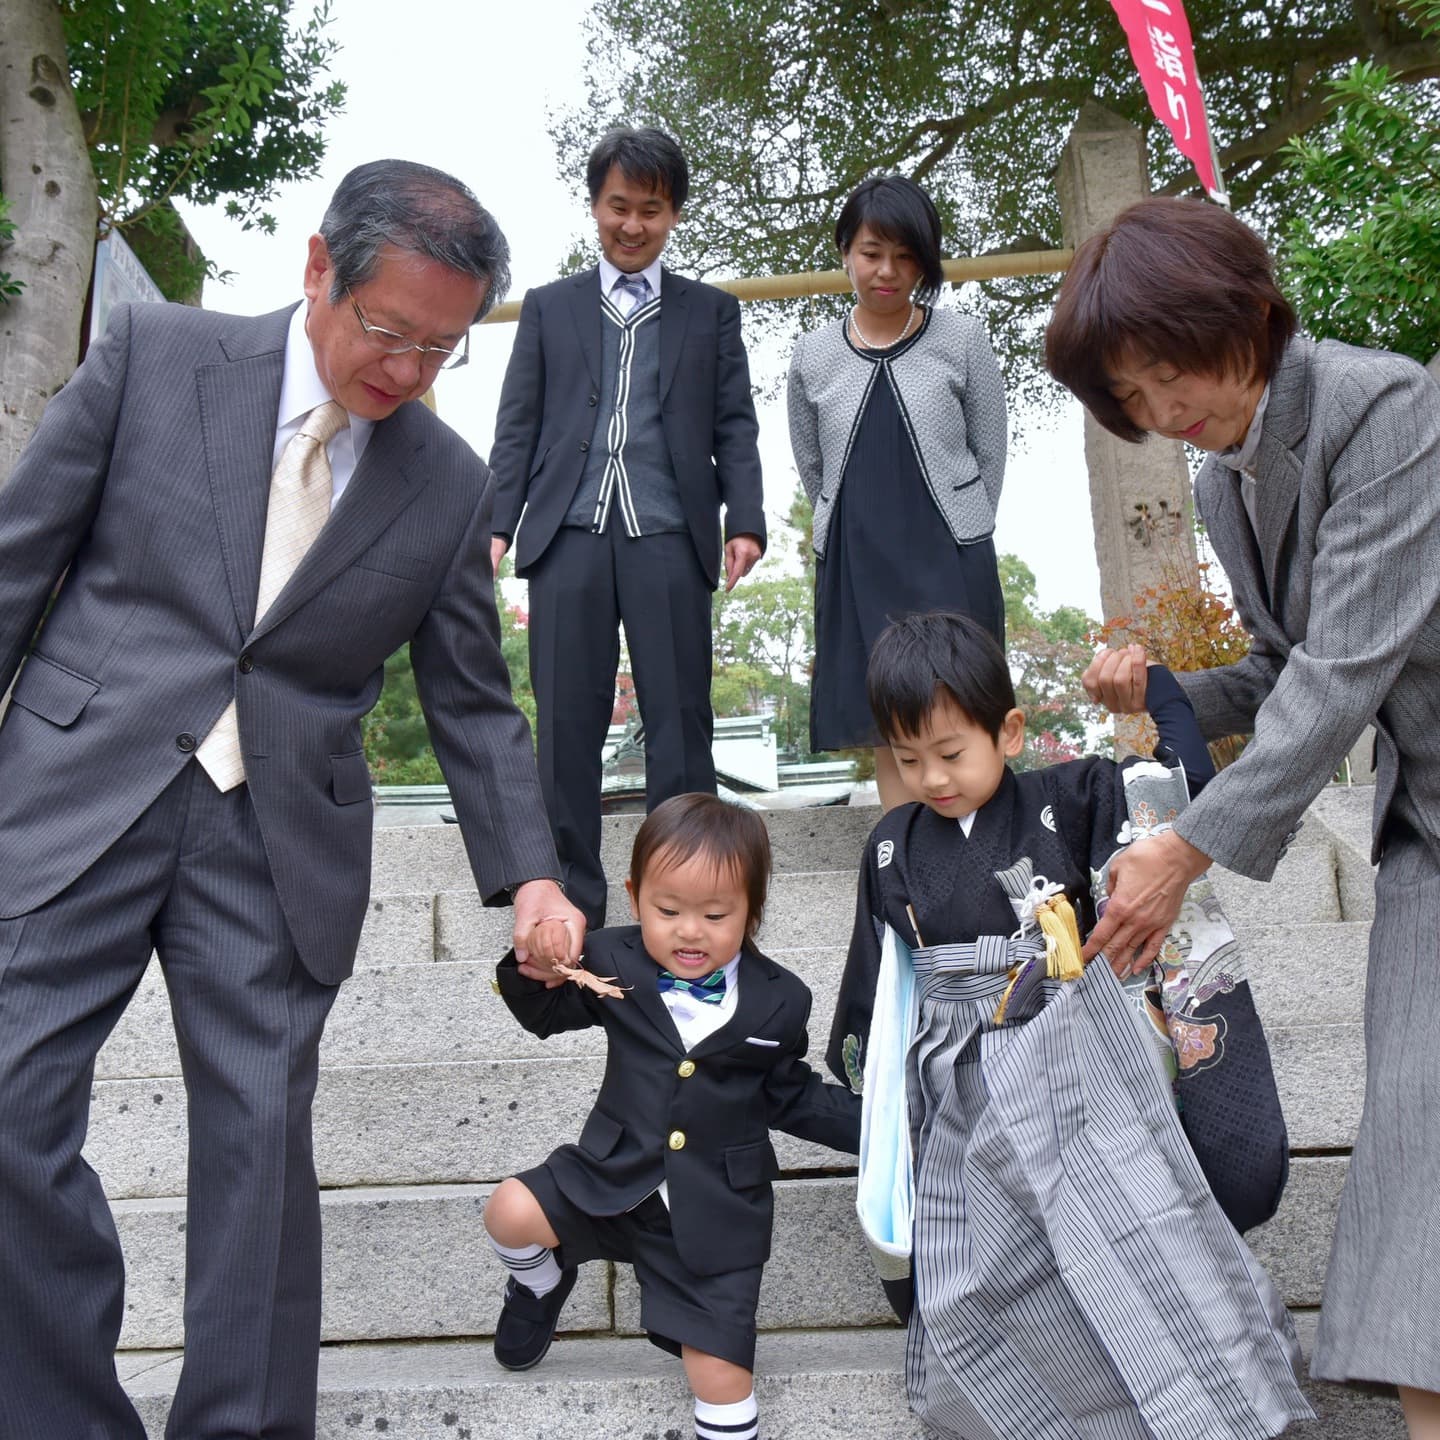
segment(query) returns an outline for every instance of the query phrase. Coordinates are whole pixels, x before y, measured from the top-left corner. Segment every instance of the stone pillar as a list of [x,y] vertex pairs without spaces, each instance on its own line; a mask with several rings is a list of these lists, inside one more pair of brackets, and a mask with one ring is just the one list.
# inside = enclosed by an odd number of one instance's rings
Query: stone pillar
[[[1193,583],[1196,575],[1189,472],[1181,443],[1152,437],[1137,445],[1121,441],[1099,426],[1087,412],[1084,418],[1086,459],[1089,474],[1095,543],[1105,620],[1132,612],[1135,595],[1144,588],[1180,578]],[[1062,153],[1057,178],[1065,245],[1073,248],[1108,224],[1123,209],[1149,194],[1143,137],[1135,127],[1093,101],[1083,106]]]

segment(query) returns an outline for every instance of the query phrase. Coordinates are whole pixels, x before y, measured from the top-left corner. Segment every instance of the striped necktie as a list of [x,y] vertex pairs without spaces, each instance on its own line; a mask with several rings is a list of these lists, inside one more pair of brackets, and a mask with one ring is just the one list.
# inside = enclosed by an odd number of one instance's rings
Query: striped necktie
[[623,274],[615,281],[611,291],[611,298],[626,317],[635,310],[646,303],[649,297],[649,282],[643,274]]
[[[326,448],[330,440],[350,423],[348,414],[340,404],[332,400],[312,410],[285,448],[272,474],[254,623],[260,622],[318,536],[329,514],[334,481]],[[196,751],[196,757],[222,792],[230,790],[246,779],[240,747],[236,706],[234,699]]]
[[686,992],[703,1003],[718,1004],[723,1000],[726,989],[726,977],[723,969],[717,970],[700,980],[692,981],[686,978],[674,976],[671,972],[661,969],[657,976],[657,990],[662,994],[668,991]]

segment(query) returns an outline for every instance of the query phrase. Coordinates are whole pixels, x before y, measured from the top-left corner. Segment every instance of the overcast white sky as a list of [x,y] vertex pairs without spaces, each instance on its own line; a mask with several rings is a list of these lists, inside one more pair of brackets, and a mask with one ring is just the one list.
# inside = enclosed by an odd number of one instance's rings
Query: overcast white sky
[[[561,181],[547,127],[547,113],[582,97],[585,60],[581,0],[540,0],[472,6],[448,0],[411,0],[401,7],[372,0],[337,0],[331,33],[341,46],[332,71],[350,87],[345,112],[329,124],[324,172],[314,181],[286,186],[271,209],[279,224],[274,237],[243,233],[218,210],[185,209],[185,219],[208,258],[234,279],[206,287],[207,308],[255,314],[298,300],[306,245],[339,178],[358,163],[391,155],[437,166],[463,179],[497,217],[511,244],[515,299],[528,288],[555,278],[577,232],[590,224],[586,197]],[[1076,605],[1099,619],[1099,593],[1078,407],[1072,405],[1056,419],[1029,423],[1024,446],[1013,448],[997,528],[997,549],[1019,555],[1037,574],[1041,606]],[[473,332],[470,365],[437,381],[439,413],[483,455],[488,455],[502,378],[514,332],[512,325],[486,325]],[[782,397],[760,406],[761,444],[773,548],[795,484]],[[768,348],[752,352],[752,371],[761,383],[783,373],[788,356]],[[947,293],[946,304],[965,303],[963,291]]]

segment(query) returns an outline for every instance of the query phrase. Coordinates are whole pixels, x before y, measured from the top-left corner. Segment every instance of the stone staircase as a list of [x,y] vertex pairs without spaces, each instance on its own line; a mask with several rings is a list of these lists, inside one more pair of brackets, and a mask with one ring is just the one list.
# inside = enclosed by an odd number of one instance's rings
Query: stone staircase
[[[503,1277],[482,1236],[480,1217],[493,1184],[576,1135],[600,1082],[602,1046],[598,1030],[539,1042],[518,1027],[490,986],[494,962],[508,946],[509,912],[480,907],[454,826],[377,829],[372,903],[356,974],[341,990],[327,1030],[315,1111],[316,1153],[326,1231],[319,1434],[327,1440],[381,1432],[390,1440],[684,1439],[694,1432],[680,1367],[638,1335],[638,1293],[628,1269],[588,1265],[561,1318],[562,1336],[541,1368],[516,1377],[495,1366],[489,1344]],[[1362,1006],[1371,878],[1368,856],[1368,789],[1326,791],[1270,887],[1215,872],[1228,913],[1243,941],[1269,1033],[1295,1154],[1288,1193],[1277,1219],[1249,1238],[1294,1310],[1309,1348],[1341,1183],[1363,1098]],[[766,1440],[901,1440],[923,1434],[903,1401],[903,1345],[856,1233],[852,1157],[776,1135],[784,1179],[777,1188],[775,1251],[762,1288],[757,1383]],[[119,1367],[153,1435],[158,1436],[179,1369],[184,1241],[184,1095],[163,986],[153,967],[98,1063],[88,1153],[111,1195],[129,1274]],[[777,868],[760,943],[815,990],[811,1059],[823,1048],[854,909],[854,867],[877,810],[840,807],[768,814]],[[1405,1432],[1393,1397],[1312,1385],[1319,1421],[1291,1432],[1303,1440],[1401,1440]],[[637,817],[606,821],[607,874],[623,876]],[[610,915],[629,914],[617,884]]]

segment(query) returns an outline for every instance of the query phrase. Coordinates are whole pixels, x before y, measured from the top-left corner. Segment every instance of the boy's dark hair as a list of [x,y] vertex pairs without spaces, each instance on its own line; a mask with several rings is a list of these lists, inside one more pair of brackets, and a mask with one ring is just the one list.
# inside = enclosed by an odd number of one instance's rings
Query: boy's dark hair
[[1260,236],[1227,211],[1207,201],[1153,196],[1131,206],[1077,249],[1061,288],[1045,338],[1045,363],[1053,377],[1073,393],[1103,427],[1127,442],[1145,438],[1111,392],[1111,370],[1132,355],[1143,363],[1163,361],[1184,374],[1273,379],[1296,325],[1295,313],[1275,283],[1272,260]]
[[599,200],[605,181],[612,167],[618,166],[622,174],[633,183],[648,186],[668,200],[676,212],[682,209],[688,195],[688,166],[680,146],[674,138],[657,128],[617,126],[605,132],[592,150],[587,164],[586,183],[592,206]]
[[962,614],[935,612],[908,616],[891,624],[874,643],[867,671],[867,690],[870,706],[882,738],[888,743],[916,736],[942,692],[975,724],[997,740],[1006,714],[1017,706],[1015,694],[1004,653],[988,630]]
[[698,855],[712,862],[718,872],[732,874],[740,881],[748,902],[747,936],[752,936],[759,926],[767,896],[771,867],[771,848],[766,824],[757,812],[707,793],[687,793],[667,799],[646,817],[636,836],[632,850],[630,879],[633,890],[638,896],[642,877],[652,864],[664,866],[682,863]]
[[836,222],[835,239],[842,256],[849,251],[861,226],[866,226],[878,237],[910,250],[922,272],[914,296],[917,303],[930,304],[936,299],[944,282],[942,267],[942,227],[936,208],[927,193],[910,178],[899,175],[875,176],[861,183],[848,198]]

